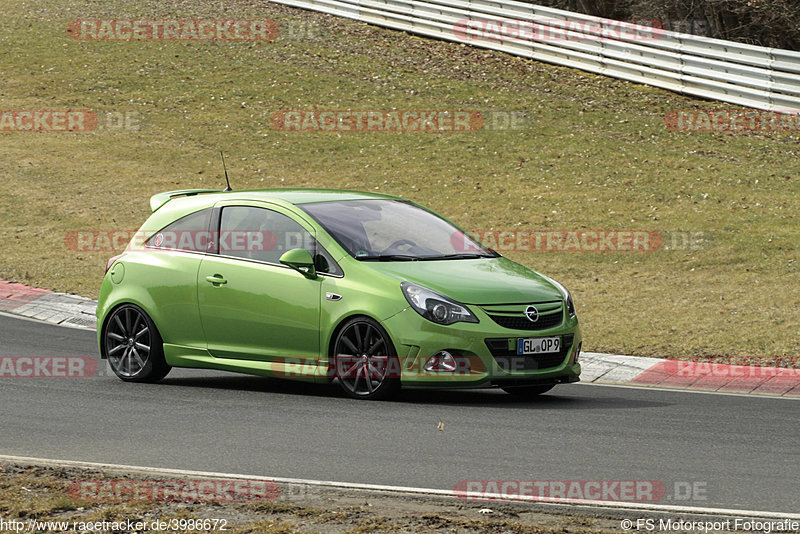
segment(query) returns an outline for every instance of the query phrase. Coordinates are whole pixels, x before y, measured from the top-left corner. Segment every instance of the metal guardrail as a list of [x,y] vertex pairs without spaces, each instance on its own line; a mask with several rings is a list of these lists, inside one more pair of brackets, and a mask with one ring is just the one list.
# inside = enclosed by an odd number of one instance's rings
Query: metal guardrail
[[764,110],[791,113],[800,113],[800,52],[769,48],[669,31],[509,0],[270,0],[276,3],[317,11],[403,31],[505,52],[515,55],[662,88],[681,93]]

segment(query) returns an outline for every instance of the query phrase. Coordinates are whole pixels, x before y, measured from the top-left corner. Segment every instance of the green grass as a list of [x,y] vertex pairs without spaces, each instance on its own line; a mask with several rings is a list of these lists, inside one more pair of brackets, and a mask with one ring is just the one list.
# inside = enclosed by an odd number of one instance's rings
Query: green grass
[[[662,91],[451,43],[435,41],[263,2],[98,2],[67,0],[7,5],[0,23],[2,86],[0,110],[89,109],[99,114],[136,112],[142,119],[141,129],[84,133],[0,133],[4,200],[0,207],[0,278],[95,297],[109,252],[78,252],[65,248],[64,235],[71,230],[134,230],[148,217],[148,197],[163,190],[200,187],[224,188],[217,151],[226,150],[233,188],[305,186],[374,190],[401,195],[425,204],[470,229],[525,230],[650,230],[664,233],[697,232],[705,238],[698,248],[640,253],[509,252],[507,256],[560,280],[573,291],[585,332],[584,349],[661,357],[733,357],[740,361],[768,360],[800,354],[800,342],[795,335],[800,296],[797,256],[800,198],[798,133],[756,134],[679,133],[665,129],[663,116],[672,110],[732,108]],[[303,133],[275,131],[270,122],[274,111],[318,109],[393,109],[517,111],[526,116],[525,130],[482,130],[465,133]],[[66,35],[67,22],[79,18],[136,18],[271,18],[279,22],[285,35],[272,43],[234,42],[79,42]],[[301,23],[313,31],[304,38],[285,37]]]

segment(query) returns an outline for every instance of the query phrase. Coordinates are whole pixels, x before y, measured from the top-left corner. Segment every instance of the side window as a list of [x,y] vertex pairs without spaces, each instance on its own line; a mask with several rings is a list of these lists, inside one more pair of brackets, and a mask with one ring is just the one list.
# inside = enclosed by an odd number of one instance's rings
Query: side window
[[229,256],[260,261],[279,265],[279,260],[283,253],[294,248],[306,248],[315,259],[315,266],[320,273],[342,274],[341,269],[327,252],[319,246],[313,236],[298,223],[287,216],[268,209],[248,206],[229,206],[222,209],[220,225],[219,254]]
[[305,248],[314,255],[314,239],[303,227],[289,217],[268,209],[244,206],[232,206],[222,208],[219,254],[223,255],[278,264],[280,256],[288,250],[295,248]]
[[316,247],[316,253],[312,252],[315,262],[315,268],[317,272],[329,274],[337,276],[343,276],[344,273],[340,267],[328,252],[321,246],[317,242]]
[[146,247],[167,250],[177,250],[195,252],[206,252],[214,243],[209,228],[211,209],[209,208],[185,216],[175,221],[150,237],[145,244]]

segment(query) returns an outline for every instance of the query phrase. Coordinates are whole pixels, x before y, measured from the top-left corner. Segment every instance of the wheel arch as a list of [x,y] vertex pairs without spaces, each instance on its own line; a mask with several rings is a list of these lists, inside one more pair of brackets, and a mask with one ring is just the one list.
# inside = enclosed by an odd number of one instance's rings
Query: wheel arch
[[367,313],[359,311],[349,313],[338,320],[335,326],[331,331],[326,343],[327,349],[326,357],[328,358],[329,364],[333,355],[335,338],[341,330],[343,326],[353,319],[363,317],[374,321],[379,324],[386,333],[392,345],[393,351],[397,356],[397,351],[396,344],[389,330],[382,321]]
[[123,299],[106,306],[102,314],[99,318],[97,332],[97,340],[101,359],[107,359],[104,340],[107,326],[110,319],[116,310],[126,305],[133,305],[139,308],[151,319],[163,346],[164,340],[162,334],[157,322],[150,310],[134,299]]

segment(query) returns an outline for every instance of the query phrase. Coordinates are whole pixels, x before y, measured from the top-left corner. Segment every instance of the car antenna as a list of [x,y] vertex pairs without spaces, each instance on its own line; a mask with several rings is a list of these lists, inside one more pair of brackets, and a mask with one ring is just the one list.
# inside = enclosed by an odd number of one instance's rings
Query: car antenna
[[226,185],[227,185],[226,189],[223,190],[223,192],[227,192],[232,191],[232,189],[229,182],[227,171],[225,163],[224,155],[223,151],[220,151],[220,155],[221,155],[224,172],[226,180]]

